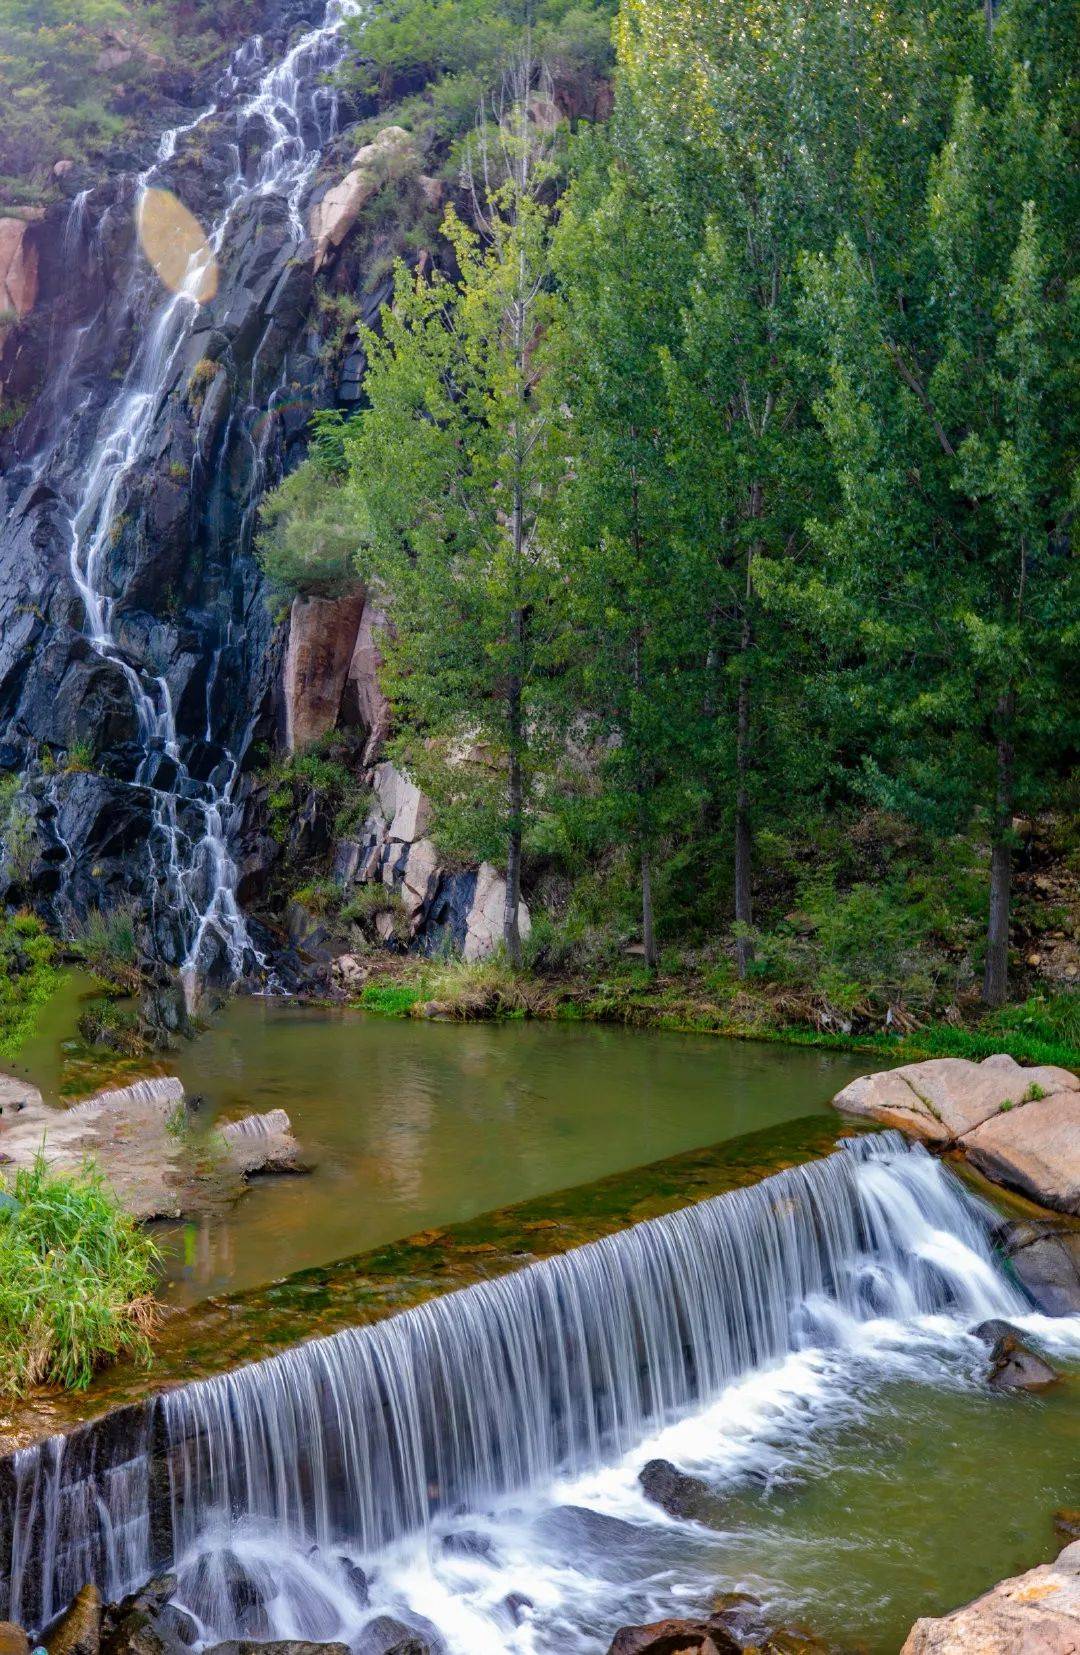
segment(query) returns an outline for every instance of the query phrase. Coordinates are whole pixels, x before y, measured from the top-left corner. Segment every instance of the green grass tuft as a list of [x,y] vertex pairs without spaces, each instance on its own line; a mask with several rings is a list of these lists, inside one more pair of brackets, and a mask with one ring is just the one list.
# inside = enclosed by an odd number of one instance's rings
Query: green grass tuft
[[75,1177],[51,1173],[40,1154],[33,1167],[18,1171],[11,1186],[0,1186],[12,1200],[0,1204],[0,1393],[17,1396],[38,1383],[85,1389],[96,1369],[123,1356],[148,1364],[155,1311],[153,1292],[158,1254],[154,1244],[121,1209],[114,1195],[90,1163]]
[[362,1009],[385,1016],[404,1017],[410,1015],[412,1007],[421,1000],[421,990],[417,984],[376,983],[365,986],[361,991],[358,1002]]

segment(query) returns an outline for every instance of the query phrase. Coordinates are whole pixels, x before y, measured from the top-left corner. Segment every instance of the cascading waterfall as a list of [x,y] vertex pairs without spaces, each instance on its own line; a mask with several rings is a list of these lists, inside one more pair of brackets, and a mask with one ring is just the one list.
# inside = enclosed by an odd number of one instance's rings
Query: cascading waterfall
[[[9,1507],[10,1591],[0,1613],[45,1616],[92,1575],[114,1597],[161,1564],[200,1558],[212,1535],[232,1534],[238,1521],[300,1557],[342,1549],[366,1557],[458,1510],[475,1511],[614,1461],[657,1431],[710,1404],[743,1376],[770,1369],[798,1352],[837,1344],[884,1317],[912,1329],[931,1321],[977,1350],[963,1330],[988,1317],[1023,1317],[1029,1310],[1021,1293],[997,1268],[991,1242],[993,1216],[939,1163],[892,1132],[850,1141],[826,1158],[399,1314],[381,1323],[317,1340],[233,1373],[167,1393],[125,1428],[125,1451],[119,1459],[82,1447],[72,1457],[58,1440],[16,1456]],[[238,1635],[225,1586],[199,1612],[216,1636]],[[194,1569],[204,1599],[209,1577],[205,1562]],[[309,1626],[290,1635],[332,1636]]]
[[[128,478],[146,463],[158,413],[172,387],[200,308],[199,296],[209,263],[220,255],[239,213],[258,196],[277,196],[286,202],[295,246],[306,237],[301,210],[324,145],[337,126],[337,96],[325,80],[344,52],[343,24],[361,10],[359,0],[330,0],[322,23],[306,32],[279,63],[259,71],[264,43],[256,36],[236,52],[214,104],[192,120],[163,134],[154,164],[136,180],[134,205],[137,216],[186,136],[226,109],[235,123],[237,172],[226,188],[224,205],[175,292],[160,296],[144,321],[141,344],[117,391],[102,412],[93,449],[70,521],[70,574],[84,606],[86,636],[96,653],[122,670],[136,710],[142,758],[133,780],[151,791],[153,818],[152,844],[158,887],[152,894],[156,912],[167,913],[179,933],[182,975],[190,1000],[211,950],[223,950],[230,976],[236,977],[264,964],[253,945],[236,897],[237,869],[229,849],[243,752],[228,755],[225,765],[204,781],[192,777],[185,763],[167,678],[132,662],[115,629],[115,604],[102,585],[104,564],[116,530]],[[240,139],[253,121],[267,135],[256,165],[246,173],[240,164]],[[81,241],[88,203],[85,191],[72,205],[67,234],[74,247]],[[179,802],[196,811],[200,827],[193,833],[180,821]],[[62,430],[51,446],[50,456],[63,453],[67,436]],[[253,367],[249,418],[257,415]],[[256,465],[251,493],[257,492],[263,475]],[[142,285],[146,274],[137,269],[132,281]],[[47,455],[36,472],[43,476],[50,459]],[[242,91],[256,75],[254,91]]]

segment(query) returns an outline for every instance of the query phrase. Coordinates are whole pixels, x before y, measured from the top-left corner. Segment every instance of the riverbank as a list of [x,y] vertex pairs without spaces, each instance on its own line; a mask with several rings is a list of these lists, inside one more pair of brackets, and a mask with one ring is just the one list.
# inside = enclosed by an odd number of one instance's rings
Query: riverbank
[[843,1019],[813,994],[788,992],[767,984],[718,981],[716,974],[690,968],[678,973],[648,972],[635,964],[597,976],[551,976],[528,971],[513,971],[499,961],[442,963],[405,955],[344,956],[334,967],[335,980],[352,1005],[380,1015],[463,1021],[533,1018],[597,1022],[874,1054],[883,1065],[941,1056],[958,1056],[976,1061],[1004,1051],[1021,1063],[1049,1063],[1074,1068],[1080,1065],[1080,993],[1043,994],[988,1014],[969,1007],[948,1019],[921,1024],[899,1014],[889,1028],[866,1026],[856,1011]]

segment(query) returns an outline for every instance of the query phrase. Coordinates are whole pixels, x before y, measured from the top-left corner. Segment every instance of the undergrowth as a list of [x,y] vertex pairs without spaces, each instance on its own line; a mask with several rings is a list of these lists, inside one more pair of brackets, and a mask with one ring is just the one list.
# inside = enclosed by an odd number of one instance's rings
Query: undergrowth
[[97,1369],[123,1356],[147,1364],[156,1316],[153,1292],[158,1254],[154,1245],[123,1210],[97,1171],[88,1163],[77,1176],[51,1172],[40,1153],[32,1167],[18,1171],[0,1201],[0,1393],[19,1395],[38,1383],[84,1389]]
[[58,986],[61,974],[55,963],[56,948],[40,921],[31,914],[18,914],[9,918],[0,918],[0,1057],[12,1057],[31,1032],[40,1010]]

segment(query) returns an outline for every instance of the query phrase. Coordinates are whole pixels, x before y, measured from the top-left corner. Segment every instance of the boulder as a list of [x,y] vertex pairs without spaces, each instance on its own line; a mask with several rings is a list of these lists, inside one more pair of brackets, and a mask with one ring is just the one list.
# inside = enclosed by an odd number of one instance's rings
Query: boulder
[[[506,880],[491,864],[484,862],[478,870],[473,902],[466,919],[466,932],[462,956],[467,962],[483,959],[493,951],[502,940],[506,889]],[[525,902],[519,902],[518,921],[520,933],[523,940],[529,935],[532,923]]]
[[349,1646],[339,1642],[317,1642],[302,1640],[241,1640],[225,1641],[205,1649],[202,1655],[350,1655]]
[[308,747],[336,725],[341,708],[343,695],[365,602],[362,589],[340,598],[298,597],[293,600],[283,678],[286,744],[290,753]]
[[[1058,1090],[991,1117],[962,1136],[961,1144],[970,1162],[984,1175],[1015,1190],[1048,1207],[1071,1214],[1080,1214],[1080,1095],[1075,1077],[1067,1076],[1071,1084],[1067,1087],[1058,1082]],[[1044,1072],[1062,1076],[1063,1071],[1021,1071],[1026,1076]]]
[[1056,1382],[1059,1376],[1041,1357],[1026,1344],[1020,1331],[1011,1324],[1000,1319],[991,1319],[977,1326],[972,1332],[991,1348],[991,1367],[989,1382],[992,1389],[1004,1391],[1013,1390],[1041,1390]]
[[354,155],[350,170],[339,183],[331,187],[311,209],[309,216],[309,233],[315,245],[314,271],[319,271],[332,251],[340,247],[354,226],[362,209],[396,170],[405,168],[416,157],[412,136],[399,126],[389,126],[381,130],[373,142],[364,146]]
[[88,1584],[79,1591],[67,1610],[54,1625],[44,1639],[44,1645],[49,1655],[98,1655],[101,1640],[102,1618],[102,1604],[101,1593],[96,1585]]
[[968,1605],[942,1617],[917,1619],[904,1644],[901,1655],[1075,1655],[1080,1648],[1080,1540],[1066,1547],[1054,1562],[1003,1581]]
[[366,1624],[352,1646],[353,1655],[432,1655],[432,1646],[413,1629],[391,1616],[379,1615]]
[[1067,1315],[1080,1313],[1080,1229],[1066,1227],[1059,1221],[1023,1221],[1008,1226],[1003,1238],[1006,1251],[1017,1278],[1040,1310],[1049,1315]]
[[844,1112],[867,1117],[897,1127],[926,1141],[947,1144],[963,1138],[989,1121],[1032,1106],[1032,1095],[1078,1091],[1080,1081],[1068,1071],[1048,1065],[1024,1069],[1006,1054],[998,1054],[979,1063],[957,1058],[934,1059],[858,1077],[833,1098],[834,1106]]
[[30,224],[21,218],[1,217],[0,222],[0,312],[12,312],[20,319],[26,316],[35,305],[38,289],[38,256],[36,242],[30,231]]
[[25,1631],[13,1622],[7,1621],[0,1621],[0,1655],[29,1655],[30,1647],[30,1641]]
[[387,625],[385,614],[370,597],[364,605],[348,670],[342,706],[342,715],[345,722],[358,726],[365,734],[364,764],[374,762],[389,732],[391,719],[390,708],[379,681],[382,658],[379,640]]
[[672,1618],[651,1624],[622,1627],[614,1636],[607,1655],[739,1655],[742,1647],[718,1619],[703,1621]]
[[646,1497],[676,1519],[697,1521],[708,1523],[717,1516],[717,1499],[707,1484],[700,1479],[682,1471],[665,1459],[653,1459],[647,1463],[639,1474],[638,1480]]

